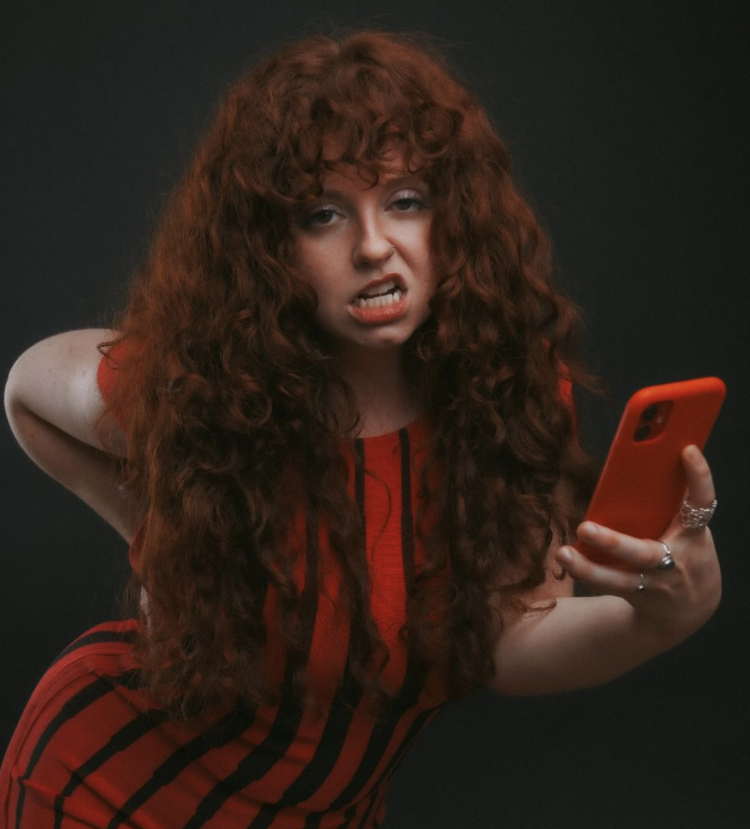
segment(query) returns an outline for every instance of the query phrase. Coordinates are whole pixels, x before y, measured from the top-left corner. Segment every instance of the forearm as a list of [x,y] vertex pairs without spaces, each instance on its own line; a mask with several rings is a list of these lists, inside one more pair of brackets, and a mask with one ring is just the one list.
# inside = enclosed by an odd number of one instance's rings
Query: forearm
[[603,684],[626,673],[677,643],[674,637],[664,636],[641,624],[632,605],[617,596],[559,598],[554,609],[530,612],[518,621],[508,625],[497,644],[495,657],[496,675],[491,687],[501,693],[509,695],[537,695],[557,693]]
[[16,403],[12,415],[9,406],[9,419],[15,436],[19,444],[36,465],[82,500],[110,524],[127,540],[131,539],[138,520],[139,512],[136,505],[120,487],[122,480],[122,460],[117,457],[74,438]]

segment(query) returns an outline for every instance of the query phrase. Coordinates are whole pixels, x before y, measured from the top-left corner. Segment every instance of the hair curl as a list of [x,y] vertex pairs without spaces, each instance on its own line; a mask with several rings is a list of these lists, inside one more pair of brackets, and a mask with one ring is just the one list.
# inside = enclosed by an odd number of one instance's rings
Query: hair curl
[[[432,456],[422,473],[423,495],[436,519],[423,530],[430,554],[411,586],[407,635],[413,654],[443,671],[455,696],[473,689],[492,676],[492,647],[500,624],[489,603],[497,595],[507,608],[521,609],[523,591],[543,582],[549,539],[567,537],[573,516],[556,495],[562,484],[574,493],[572,505],[580,505],[590,483],[590,465],[576,442],[570,404],[560,392],[561,382],[591,383],[575,356],[577,309],[553,287],[549,245],[532,212],[513,184],[508,153],[480,107],[427,44],[409,37],[361,31],[340,40],[314,36],[265,58],[230,90],[190,166],[167,206],[146,262],[134,280],[129,303],[121,319],[120,379],[111,402],[128,436],[129,483],[143,498],[146,513],[134,586],[148,585],[149,605],[139,648],[151,690],[176,712],[191,713],[238,694],[256,703],[268,699],[263,612],[265,589],[272,584],[280,596],[280,627],[301,695],[311,627],[292,573],[295,557],[286,531],[299,507],[288,493],[303,491],[307,509],[330,524],[330,543],[341,567],[353,638],[351,667],[360,684],[377,693],[372,667],[381,645],[369,607],[367,563],[350,552],[361,548],[362,522],[347,492],[347,470],[339,442],[357,423],[353,396],[335,370],[313,324],[315,293],[295,269],[289,222],[294,207],[320,193],[325,173],[351,164],[375,182],[395,141],[433,194],[432,248],[437,279],[431,317],[407,343],[406,361],[435,425]],[[437,486],[427,484],[433,469],[441,469]],[[330,407],[343,393],[347,408]]]

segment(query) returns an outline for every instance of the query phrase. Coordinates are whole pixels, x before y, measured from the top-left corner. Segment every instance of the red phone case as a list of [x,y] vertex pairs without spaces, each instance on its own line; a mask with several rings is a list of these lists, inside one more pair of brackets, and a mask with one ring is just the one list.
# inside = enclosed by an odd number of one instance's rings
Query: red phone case
[[[614,438],[586,515],[586,519],[638,538],[660,538],[678,510],[685,493],[686,483],[680,455],[687,445],[694,444],[703,449],[723,402],[726,390],[723,382],[719,378],[710,377],[644,388],[634,394],[628,402]],[[575,547],[592,560],[617,566],[624,566],[603,552],[579,542]]]

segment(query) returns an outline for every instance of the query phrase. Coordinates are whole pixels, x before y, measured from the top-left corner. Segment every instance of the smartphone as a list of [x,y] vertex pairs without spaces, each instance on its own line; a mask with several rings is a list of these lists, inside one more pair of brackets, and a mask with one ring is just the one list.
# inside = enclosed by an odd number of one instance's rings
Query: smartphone
[[[585,517],[596,523],[639,538],[660,538],[679,509],[686,490],[686,481],[680,455],[685,446],[693,444],[703,449],[723,402],[726,392],[725,385],[719,378],[710,377],[644,388],[634,394],[627,403]],[[621,567],[627,566],[600,550],[579,542],[574,546],[593,561]]]

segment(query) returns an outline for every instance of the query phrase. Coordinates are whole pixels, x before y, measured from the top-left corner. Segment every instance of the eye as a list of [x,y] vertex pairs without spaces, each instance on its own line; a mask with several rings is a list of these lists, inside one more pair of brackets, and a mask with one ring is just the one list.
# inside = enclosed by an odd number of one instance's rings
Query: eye
[[306,216],[303,221],[304,227],[323,227],[332,224],[336,219],[338,212],[333,206],[328,205],[324,205],[315,209]]
[[425,209],[428,205],[426,200],[420,192],[415,190],[408,190],[396,194],[396,198],[392,201],[390,207],[398,212],[408,212]]

